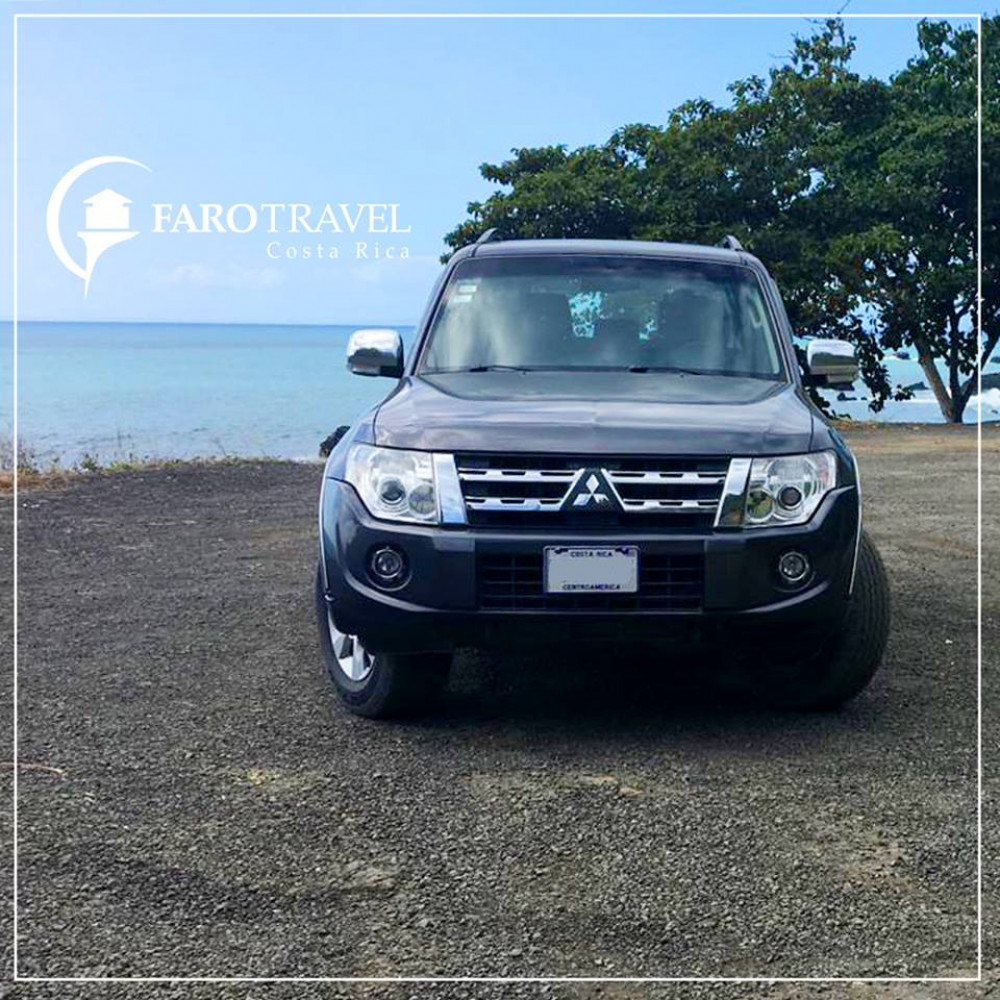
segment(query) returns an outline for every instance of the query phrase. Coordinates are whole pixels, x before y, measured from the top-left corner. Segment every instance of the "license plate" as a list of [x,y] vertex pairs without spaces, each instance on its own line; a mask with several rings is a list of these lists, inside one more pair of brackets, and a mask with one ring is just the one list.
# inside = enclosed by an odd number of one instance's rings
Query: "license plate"
[[638,548],[634,546],[586,547],[548,546],[544,550],[544,589],[546,593],[608,592],[635,593],[638,588]]

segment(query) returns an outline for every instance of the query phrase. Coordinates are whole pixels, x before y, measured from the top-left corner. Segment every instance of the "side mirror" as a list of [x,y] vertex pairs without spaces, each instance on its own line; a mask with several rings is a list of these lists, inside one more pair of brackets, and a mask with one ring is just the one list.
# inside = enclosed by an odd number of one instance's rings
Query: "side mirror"
[[807,373],[814,384],[821,387],[838,388],[848,388],[857,380],[859,368],[854,345],[847,341],[836,339],[813,339],[808,343],[806,365]]
[[403,347],[400,335],[393,329],[363,329],[353,332],[349,339],[346,352],[348,369],[355,374],[370,376],[385,376],[399,378],[403,372]]

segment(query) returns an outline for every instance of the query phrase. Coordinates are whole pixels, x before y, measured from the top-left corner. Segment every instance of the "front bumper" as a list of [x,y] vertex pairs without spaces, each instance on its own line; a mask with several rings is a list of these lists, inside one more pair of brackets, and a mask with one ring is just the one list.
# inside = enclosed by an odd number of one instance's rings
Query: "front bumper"
[[[370,650],[432,650],[461,646],[514,647],[575,638],[700,638],[725,632],[735,624],[748,630],[768,631],[786,623],[833,629],[842,621],[849,595],[858,525],[858,494],[853,486],[832,491],[806,526],[681,534],[645,531],[604,533],[405,525],[372,518],[348,483],[325,479],[320,512],[321,555],[326,599],[339,629],[358,635]],[[548,545],[637,545],[641,567],[644,556],[695,556],[703,568],[701,597],[695,608],[614,610],[602,609],[495,610],[481,607],[476,568],[482,556],[537,556]],[[366,570],[371,551],[388,543],[404,551],[410,570],[406,583],[388,593],[374,586]],[[791,548],[807,554],[813,566],[812,576],[799,591],[783,587],[776,573],[777,558]]]

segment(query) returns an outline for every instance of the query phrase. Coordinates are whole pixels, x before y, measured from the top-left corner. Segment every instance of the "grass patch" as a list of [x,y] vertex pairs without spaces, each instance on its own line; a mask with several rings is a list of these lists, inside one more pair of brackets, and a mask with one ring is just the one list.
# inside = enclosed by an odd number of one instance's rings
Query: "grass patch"
[[244,457],[226,455],[167,459],[133,454],[108,460],[86,453],[74,465],[63,465],[58,458],[43,459],[37,450],[22,441],[18,442],[17,455],[15,459],[12,437],[0,434],[0,493],[13,491],[15,465],[19,489],[62,487],[72,481],[97,475],[110,475],[196,466],[231,466],[255,464],[262,462],[279,462],[284,460],[271,456]]

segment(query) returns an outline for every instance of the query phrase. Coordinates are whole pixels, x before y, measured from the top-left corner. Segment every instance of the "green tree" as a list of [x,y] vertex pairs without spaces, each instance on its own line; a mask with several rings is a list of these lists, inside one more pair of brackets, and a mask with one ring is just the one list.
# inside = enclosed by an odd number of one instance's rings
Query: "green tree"
[[990,185],[983,193],[983,340],[978,337],[977,268],[977,116],[976,33],[944,22],[922,22],[919,27],[920,54],[891,80],[889,114],[859,142],[860,154],[854,161],[855,149],[833,151],[839,178],[865,225],[843,231],[835,243],[835,252],[858,271],[858,298],[871,307],[872,317],[863,334],[882,349],[912,346],[946,420],[960,422],[976,384],[976,366],[988,360],[997,343],[997,216],[996,179],[990,176],[989,163],[997,163],[998,18],[984,20],[983,109],[984,182]]
[[844,35],[842,23],[833,19],[807,39],[797,38],[787,63],[772,70],[767,80],[757,77],[731,84],[732,103],[724,109],[703,101],[687,102],[671,115],[665,128],[653,138],[646,158],[658,193],[654,220],[645,233],[649,238],[712,242],[733,231],[748,248],[765,260],[782,289],[792,326],[800,336],[844,336],[857,342],[864,377],[879,407],[893,394],[878,346],[865,338],[855,263],[836,251],[835,237],[866,224],[848,192],[833,171],[836,156],[853,147],[883,121],[890,106],[886,83],[860,77],[849,68],[855,43]]
[[[796,39],[788,61],[768,74],[733,83],[728,107],[694,99],[675,109],[664,126],[632,125],[620,129],[605,144],[568,151],[562,146],[515,150],[513,159],[480,170],[500,188],[484,202],[469,205],[469,218],[445,237],[455,249],[494,225],[507,237],[592,237],[714,242],[730,231],[769,265],[783,291],[793,326],[801,335],[845,336],[856,343],[875,409],[906,390],[891,386],[882,360],[884,349],[913,346],[947,419],[961,419],[979,352],[975,337],[975,227],[975,33],[938,23],[920,24],[920,55],[889,82],[861,78],[849,67],[855,44],[832,19],[807,38]],[[996,18],[985,21],[984,111],[997,104]],[[984,195],[984,260],[996,242],[996,180],[990,177]],[[994,113],[983,133],[986,164],[997,162]],[[996,329],[996,306],[984,301],[984,328]],[[944,360],[948,378],[938,380],[934,358]],[[997,284],[987,277],[990,300]],[[997,344],[987,333],[987,352]]]

